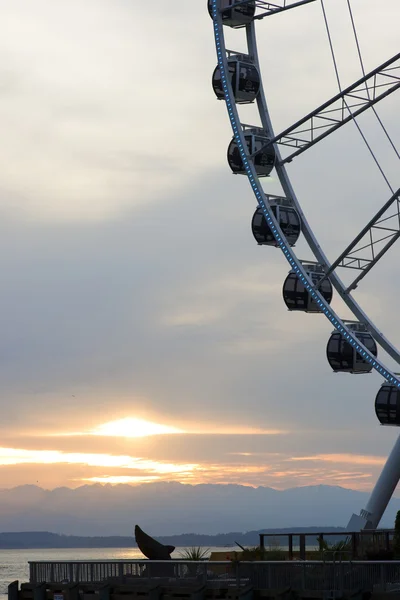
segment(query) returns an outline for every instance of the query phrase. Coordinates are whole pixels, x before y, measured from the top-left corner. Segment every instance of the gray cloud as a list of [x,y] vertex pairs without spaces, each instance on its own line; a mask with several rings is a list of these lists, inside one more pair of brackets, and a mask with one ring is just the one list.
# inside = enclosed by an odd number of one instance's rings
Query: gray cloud
[[[4,6],[3,42],[6,58],[0,66],[2,141],[0,169],[0,270],[2,274],[0,363],[2,426],[11,430],[87,426],[129,415],[172,422],[225,423],[291,430],[291,435],[252,439],[176,438],[154,442],[154,456],[193,454],[206,461],[223,446],[228,451],[300,453],[325,452],[387,453],[397,433],[378,428],[372,403],[381,380],[376,376],[353,377],[331,374],[324,355],[330,328],[321,316],[288,314],[281,299],[281,286],[288,269],[278,250],[256,247],[249,228],[255,201],[244,178],[231,176],[224,155],[231,136],[224,107],[214,99],[209,82],[215,62],[211,24],[202,3],[154,3],[150,12],[126,2],[72,2],[61,8],[43,0],[32,7],[24,0]],[[290,171],[310,220],[333,258],[388,195],[353,129],[346,128],[293,163]],[[319,16],[307,7],[275,22],[277,27],[262,22],[260,42],[273,115],[278,131],[335,92]],[[356,292],[382,328],[398,339],[396,261],[396,248]],[[366,51],[370,69],[389,55],[398,36],[388,12],[388,29],[374,31],[376,52]],[[393,178],[398,168],[385,141],[371,128],[379,152]],[[382,117],[396,131],[397,113],[393,97],[382,105]],[[346,40],[341,55],[345,78],[354,78],[356,63],[342,60],[349,47]],[[363,33],[376,17],[370,7],[358,15]],[[264,187],[275,194],[281,190],[273,177]],[[312,258],[303,241],[299,243],[299,257]],[[247,106],[244,112],[250,123],[255,110]],[[373,128],[373,121],[367,116],[362,126]],[[233,44],[241,32],[228,32]],[[395,10],[393,0],[384,11]],[[119,444],[107,439],[110,449]]]

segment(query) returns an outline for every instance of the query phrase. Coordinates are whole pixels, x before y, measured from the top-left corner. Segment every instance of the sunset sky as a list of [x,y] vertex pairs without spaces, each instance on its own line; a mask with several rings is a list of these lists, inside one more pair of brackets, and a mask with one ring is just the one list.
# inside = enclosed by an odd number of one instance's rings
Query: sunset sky
[[[376,375],[353,376],[331,373],[324,350],[332,328],[321,315],[288,313],[280,292],[289,267],[277,249],[256,246],[249,226],[256,205],[245,178],[232,176],[225,159],[231,133],[224,104],[216,100],[210,80],[216,63],[212,26],[204,0],[151,1],[127,0],[0,0],[0,151],[0,320],[0,375],[1,397],[0,488],[28,483],[50,488],[91,483],[137,483],[163,480],[187,483],[236,483],[284,488],[321,483],[370,491],[399,432],[378,426],[373,403],[382,380]],[[352,123],[294,161],[288,169],[306,214],[332,261],[391,195]],[[282,130],[337,92],[319,1],[258,23],[262,71],[276,131]],[[399,0],[353,0],[352,4],[367,72],[398,52]],[[360,285],[354,296],[395,344],[400,341],[398,264],[399,242]],[[343,87],[361,76],[345,0],[326,0]],[[394,188],[398,189],[398,160],[370,113],[359,119]],[[399,147],[400,143],[399,92],[378,104],[378,112]],[[243,31],[227,31],[228,47],[243,51]],[[263,187],[272,194],[281,193],[275,173]],[[254,123],[254,106],[243,107],[243,122]],[[313,259],[302,240],[297,253],[302,259]],[[342,317],[350,317],[335,298],[333,305]],[[345,281],[355,273],[341,273]]]

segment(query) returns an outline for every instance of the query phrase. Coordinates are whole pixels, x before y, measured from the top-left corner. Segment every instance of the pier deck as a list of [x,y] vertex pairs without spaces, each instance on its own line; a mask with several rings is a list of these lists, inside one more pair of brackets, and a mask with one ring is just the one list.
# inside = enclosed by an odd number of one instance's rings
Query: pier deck
[[[185,561],[112,560],[108,561],[30,561],[30,589],[36,590],[32,600],[78,600],[70,596],[72,589],[86,589],[90,585],[93,593],[104,595],[99,600],[130,600],[139,596],[139,591],[146,589],[147,599],[150,589],[169,589],[182,590],[178,594],[182,599],[188,597],[184,589],[196,590],[201,588],[214,595],[219,590],[225,590],[224,594],[218,592],[221,597],[234,589],[251,589],[259,595],[260,591],[290,589],[302,594],[306,592],[312,596],[337,598],[343,595],[353,595],[361,590],[372,592],[399,592],[400,599],[400,561],[263,561],[259,562],[203,561]],[[41,594],[38,590],[47,586],[69,592],[57,598],[48,593]],[[20,590],[9,595],[9,600],[31,600],[22,592],[24,583]],[[80,600],[96,600],[92,594],[89,599],[86,592],[79,595]],[[158,596],[156,592],[150,594],[150,600],[157,600]],[[163,597],[172,595],[162,592]]]

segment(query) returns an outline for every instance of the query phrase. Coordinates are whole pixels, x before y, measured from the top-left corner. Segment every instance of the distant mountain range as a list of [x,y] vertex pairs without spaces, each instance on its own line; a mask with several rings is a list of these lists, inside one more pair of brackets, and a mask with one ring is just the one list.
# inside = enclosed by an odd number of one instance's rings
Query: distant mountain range
[[[50,532],[78,536],[129,536],[127,544],[131,547],[134,524],[138,524],[146,531],[157,538],[188,533],[208,535],[225,534],[229,532],[256,532],[267,529],[320,527],[324,523],[334,527],[345,527],[352,513],[358,513],[368,500],[369,494],[334,486],[307,486],[280,491],[265,487],[255,488],[237,485],[213,485],[209,484],[193,485],[157,482],[134,486],[126,485],[86,485],[73,489],[65,487],[47,490],[30,484],[0,491],[0,532]],[[396,513],[400,508],[400,499],[392,499],[380,526],[393,527]],[[204,541],[208,546],[214,542]],[[223,543],[231,543],[232,538]]]

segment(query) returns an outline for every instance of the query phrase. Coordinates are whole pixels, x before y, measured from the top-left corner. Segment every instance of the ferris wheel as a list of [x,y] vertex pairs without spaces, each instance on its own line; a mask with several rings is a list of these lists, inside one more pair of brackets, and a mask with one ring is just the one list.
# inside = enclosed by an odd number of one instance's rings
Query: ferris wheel
[[[342,90],[324,0],[208,0],[208,10],[213,22],[215,43],[218,63],[212,77],[212,85],[217,98],[225,102],[233,133],[227,152],[228,163],[233,173],[246,176],[258,204],[250,225],[257,244],[280,248],[288,262],[290,270],[283,284],[283,300],[289,310],[324,314],[334,328],[326,348],[327,359],[333,371],[360,374],[375,370],[385,379],[375,398],[375,414],[382,425],[400,426],[400,376],[385,366],[378,356],[378,346],[400,365],[400,352],[374,324],[351,293],[400,236],[400,189],[392,189],[356,118],[368,109],[373,112],[398,159],[399,154],[375,107],[377,103],[400,88],[400,52],[369,72],[365,71],[350,0],[347,3],[362,76],[350,86]],[[354,122],[388,185],[390,197],[333,262],[329,261],[307,220],[290,181],[286,164],[349,122]],[[325,26],[339,90],[336,95],[278,134],[273,130],[260,71],[255,24],[265,18],[316,2],[321,3]],[[400,436],[384,467],[367,504],[358,515],[353,514],[348,525],[349,530],[376,529],[400,478]],[[231,51],[225,45],[224,28],[242,29],[247,49],[246,53]],[[242,123],[239,114],[241,104],[256,104],[259,119],[256,125]],[[330,306],[334,289],[354,318],[350,320],[341,318]],[[267,193],[268,177],[274,168],[284,194],[280,196]],[[293,247],[301,235],[305,238],[311,256],[307,260],[298,258]],[[357,273],[350,285],[345,285],[337,274],[340,268],[354,269]]]

